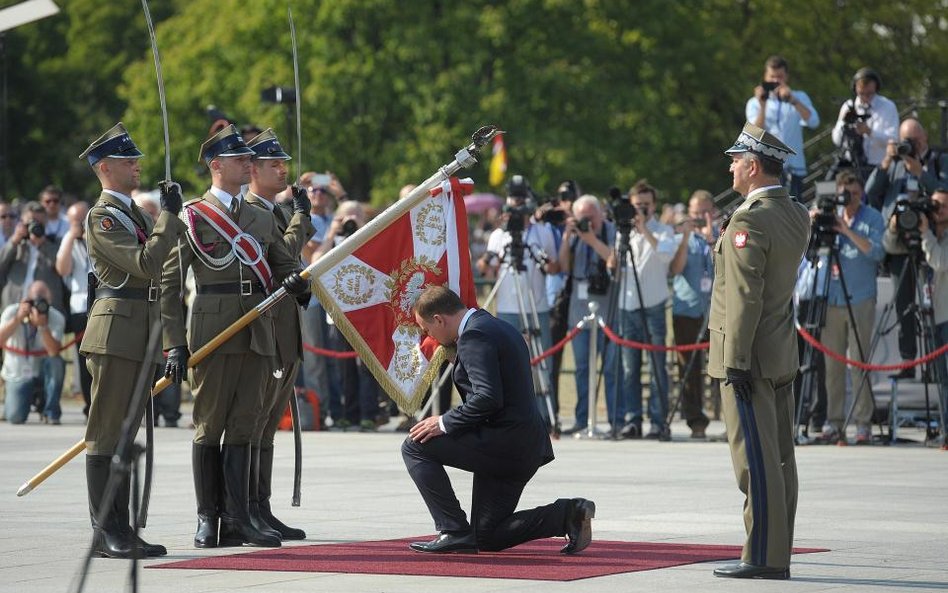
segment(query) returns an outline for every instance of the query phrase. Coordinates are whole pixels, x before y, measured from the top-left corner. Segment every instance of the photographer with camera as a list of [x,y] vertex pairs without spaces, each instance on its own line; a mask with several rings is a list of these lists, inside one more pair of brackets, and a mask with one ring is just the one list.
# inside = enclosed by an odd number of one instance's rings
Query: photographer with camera
[[[61,415],[60,400],[65,374],[65,363],[59,355],[65,327],[65,316],[50,305],[51,292],[44,282],[38,280],[31,283],[26,297],[18,303],[7,306],[0,315],[0,344],[19,351],[5,351],[0,372],[5,384],[5,417],[12,425],[25,423],[34,399],[44,402],[38,409],[44,423],[59,425]],[[44,351],[46,355],[24,354]]]
[[[935,345],[939,348],[948,344],[948,183],[935,189],[931,197],[933,208],[930,217],[922,216],[919,224],[921,236],[921,250],[927,263],[933,272],[932,285],[932,305],[935,328]],[[945,365],[948,357],[942,356],[938,362],[942,395],[943,399],[948,391],[948,370]],[[948,422],[948,401],[942,399],[942,411],[945,416],[942,420],[943,435]],[[885,238],[888,242],[895,238],[888,230]]]
[[[850,359],[868,363],[869,345],[873,330],[877,290],[877,268],[884,255],[882,240],[885,226],[881,214],[874,208],[862,203],[863,187],[860,178],[852,171],[842,171],[836,178],[837,193],[835,197],[822,197],[810,214],[814,221],[813,235],[825,235],[816,241],[835,242],[838,266],[830,264],[830,275],[826,299],[826,318],[820,340],[831,351],[844,354]],[[825,379],[827,398],[826,420],[820,438],[830,443],[845,438],[846,365],[830,357],[825,358]],[[850,371],[850,386],[854,398],[853,417],[857,428],[856,444],[865,444],[871,441],[870,423],[873,410],[872,396],[864,386],[864,372],[853,367]]]
[[[381,388],[369,369],[364,365],[361,358],[336,360],[340,381],[341,401],[337,400],[335,392],[331,390],[329,406],[334,428],[343,429],[354,427],[363,432],[372,432],[376,430],[376,422],[379,412],[379,397]],[[314,253],[312,260],[314,262],[363,227],[367,221],[363,205],[353,199],[340,203],[318,249]],[[328,339],[331,349],[338,351],[352,351],[352,347],[327,315],[328,331]]]
[[[567,219],[562,243],[559,250],[559,263],[562,270],[570,275],[570,290],[568,325],[574,328],[589,312],[588,303],[595,302],[598,306],[598,314],[602,316],[607,310],[613,288],[609,267],[615,267],[614,247],[616,236],[616,226],[611,222],[606,220],[600,200],[591,194],[581,195],[573,204],[572,216]],[[572,341],[575,369],[576,401],[574,426],[561,433],[567,435],[581,432],[587,429],[589,406],[588,395],[589,381],[597,381],[596,368],[589,367],[590,330],[585,326]],[[616,418],[621,422],[624,416],[624,408],[621,416],[616,414],[617,387],[615,358],[616,346],[605,338],[603,332],[597,332],[597,351],[602,362],[609,419]]]
[[[557,252],[554,232],[550,223],[545,221],[556,205],[551,201],[538,208],[533,207],[534,199],[529,183],[523,175],[513,175],[507,185],[507,195],[501,227],[493,230],[489,236],[485,253],[476,261],[476,268],[483,276],[501,278],[495,288],[497,317],[513,326],[525,335],[535,329],[539,329],[539,343],[541,352],[551,348],[550,309],[546,291],[546,275],[559,273],[559,260],[553,259]],[[538,328],[524,327],[524,316],[532,327],[534,310],[538,321]],[[539,409],[544,417],[549,414],[543,404]],[[523,297],[523,303],[518,297],[518,289]],[[547,369],[547,386],[551,380]]]
[[[706,319],[709,309],[714,274],[712,249],[720,232],[713,223],[714,204],[712,196],[707,190],[697,190],[691,196],[686,213],[676,226],[676,231],[680,233],[679,246],[669,267],[669,274],[673,276],[673,296],[672,319],[675,344],[681,346],[695,343],[703,339],[707,331]],[[703,351],[678,352],[679,377],[684,376],[681,395],[681,414],[691,431],[691,438],[703,440],[709,420],[703,409]]]
[[21,218],[8,242],[0,250],[0,307],[4,308],[21,302],[33,280],[41,280],[46,284],[51,294],[50,302],[58,311],[65,311],[64,292],[64,285],[55,267],[57,252],[57,245],[51,242],[46,234],[46,210],[37,202],[28,202],[25,207]]
[[832,140],[843,152],[840,162],[856,169],[862,179],[866,178],[872,167],[878,166],[883,160],[888,142],[896,139],[899,118],[896,106],[891,100],[879,94],[882,85],[881,76],[873,69],[865,67],[858,70],[853,76],[851,87],[854,96],[844,102],[840,109],[837,121],[832,132]]
[[[629,260],[617,263],[624,267],[624,278],[619,297],[619,334],[625,339],[661,345],[665,344],[667,329],[665,309],[669,295],[669,266],[679,246],[673,228],[659,222],[656,216],[657,190],[644,179],[637,182],[628,193],[628,201],[632,204],[631,220],[623,220],[622,208],[616,207],[616,222],[620,229],[625,225],[631,225]],[[666,423],[668,408],[668,381],[665,351],[648,352],[650,364],[649,411],[650,429],[644,438],[670,440],[670,430]],[[623,348],[621,352],[623,385],[629,389],[628,404],[631,420],[622,430],[622,435],[628,438],[639,438],[643,435],[641,426],[643,417],[641,373],[643,351],[636,348]],[[620,413],[625,406],[619,405]]]
[[[869,203],[881,211],[884,220],[902,230],[895,239],[886,243],[889,267],[896,283],[896,309],[903,315],[915,299],[915,283],[914,276],[904,270],[910,261],[910,252],[918,250],[921,241],[919,222],[931,208],[931,203],[927,198],[939,185],[948,183],[948,155],[935,153],[928,145],[927,133],[919,121],[913,118],[906,118],[899,127],[899,142],[889,142],[885,156],[879,166],[874,169],[866,185]],[[908,318],[899,327],[899,349],[902,360],[913,360],[917,354],[915,323]],[[912,367],[899,373],[898,378],[913,378],[915,373]]]
[[748,99],[745,109],[746,119],[780,139],[795,152],[786,162],[784,170],[784,183],[791,195],[799,197],[803,191],[803,184],[807,169],[805,160],[802,127],[813,129],[818,128],[820,121],[819,116],[807,94],[803,91],[791,89],[788,83],[789,77],[789,64],[782,56],[774,55],[767,59],[762,83],[754,88],[754,96]]

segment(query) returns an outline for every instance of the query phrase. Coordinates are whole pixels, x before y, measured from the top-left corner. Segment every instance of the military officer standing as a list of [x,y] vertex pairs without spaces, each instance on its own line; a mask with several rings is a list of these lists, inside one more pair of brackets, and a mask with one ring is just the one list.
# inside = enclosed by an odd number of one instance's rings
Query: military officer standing
[[[134,397],[134,385],[143,365],[154,367],[161,359],[161,352],[153,360],[145,360],[150,328],[159,317],[158,287],[163,264],[185,225],[177,218],[182,206],[178,184],[161,183],[161,213],[155,223],[131,201],[130,194],[140,186],[140,152],[122,124],[118,123],[89,146],[79,157],[87,160],[101,183],[102,193],[86,216],[86,237],[92,272],[89,285],[95,295],[90,300],[88,324],[80,346],[92,378],[92,397],[85,437],[87,451],[86,468],[90,514],[95,528],[109,479],[111,460],[121,437],[121,426]],[[94,549],[101,557],[132,558],[138,546],[146,556],[166,555],[164,546],[149,544],[136,537],[129,524],[130,483],[126,473],[115,495],[109,518],[98,530]],[[143,408],[134,411],[133,427],[140,425]]]
[[733,467],[740,490],[745,494],[744,519],[747,536],[740,563],[714,570],[719,577],[781,579],[791,578],[789,569],[798,487],[793,438],[793,406],[792,381],[799,367],[791,302],[797,270],[809,238],[809,219],[805,207],[791,199],[779,179],[785,161],[794,152],[774,136],[749,123],[726,154],[730,156],[734,190],[746,197],[723,228],[714,253],[715,277],[709,323],[710,334],[709,375],[725,380],[720,391]]
[[[309,285],[296,272],[299,263],[288,252],[272,216],[243,203],[240,187],[249,181],[252,151],[246,146],[233,124],[215,133],[202,144],[200,157],[210,170],[213,185],[202,197],[187,202],[181,215],[187,226],[187,242],[170,253],[162,278],[162,309],[165,347],[169,350],[168,372],[175,377],[184,374],[190,353],[206,344],[259,303],[282,282],[290,294],[308,291]],[[276,354],[271,313],[266,311],[195,366],[190,379],[194,396],[193,420],[196,427],[192,451],[193,474],[197,501],[198,526],[193,543],[200,548],[248,544],[273,547],[281,546],[279,537],[255,529],[249,515],[250,446],[267,376],[274,371]],[[182,303],[179,298],[181,276],[190,266],[197,286],[187,333]]]
[[[255,525],[263,531],[268,529],[275,530],[283,540],[300,540],[306,538],[303,530],[287,526],[273,515],[270,505],[274,436],[290,397],[294,395],[294,387],[302,357],[301,318],[300,306],[294,299],[284,298],[272,310],[279,370],[268,376],[260,414],[253,434],[250,485],[250,512]],[[273,218],[289,253],[298,259],[303,247],[315,231],[309,215],[310,204],[306,189],[293,185],[292,212],[274,201],[276,194],[286,189],[287,168],[285,162],[291,158],[282,148],[271,128],[249,140],[248,145],[253,151],[250,186],[246,198],[247,204],[257,207]]]

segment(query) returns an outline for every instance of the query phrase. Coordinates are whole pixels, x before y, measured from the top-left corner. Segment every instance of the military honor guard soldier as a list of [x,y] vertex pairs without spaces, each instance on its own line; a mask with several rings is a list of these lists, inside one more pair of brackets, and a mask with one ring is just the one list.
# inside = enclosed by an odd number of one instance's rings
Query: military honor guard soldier
[[[168,258],[162,278],[162,292],[165,348],[169,349],[168,374],[178,378],[186,372],[188,355],[206,344],[265,299],[281,283],[293,295],[305,293],[310,285],[298,275],[298,261],[288,252],[272,215],[245,204],[239,188],[250,181],[252,151],[247,147],[233,124],[218,131],[202,144],[200,158],[211,171],[212,187],[201,197],[187,202],[181,215],[187,226],[187,242],[174,250]],[[193,543],[200,548],[248,544],[272,547],[280,547],[280,536],[254,528],[249,511],[249,489],[251,462],[251,444],[268,376],[277,368],[272,313],[265,312],[203,359],[192,371],[191,382],[194,397],[193,420],[196,428],[191,455],[199,521]],[[179,295],[183,272],[191,267],[197,285],[187,333],[183,308]]]
[[[163,265],[185,226],[177,216],[183,206],[178,184],[163,182],[160,189],[161,212],[155,224],[131,199],[129,194],[140,185],[140,152],[122,124],[118,123],[89,146],[79,157],[87,160],[101,183],[102,193],[86,217],[86,237],[91,264],[89,320],[80,348],[92,378],[91,401],[85,437],[87,451],[86,466],[90,515],[97,531],[95,550],[101,557],[130,558],[141,552],[146,556],[166,555],[164,546],[149,544],[136,537],[129,524],[130,485],[128,475],[121,481],[105,525],[96,525],[110,474],[111,459],[121,438],[121,427],[134,397],[134,385],[143,366],[157,365],[161,360],[161,352],[153,360],[145,360],[150,328],[160,315],[158,288]],[[140,426],[143,408],[134,411],[133,427]]]
[[[270,504],[275,434],[290,397],[293,397],[295,381],[302,361],[301,307],[293,298],[285,298],[275,305],[272,312],[279,370],[268,376],[261,409],[254,432],[251,450],[250,511],[255,526],[262,531],[275,531],[282,540],[300,540],[306,538],[303,530],[287,526],[273,515]],[[246,199],[247,204],[261,209],[265,214],[273,217],[287,249],[292,256],[299,258],[302,249],[315,230],[309,215],[310,203],[305,188],[293,186],[292,213],[285,206],[275,203],[276,194],[286,189],[287,168],[285,162],[291,158],[282,148],[271,128],[248,140],[248,147],[253,151],[250,184]],[[305,303],[309,300],[307,292]]]
[[732,187],[746,198],[723,227],[714,250],[715,277],[709,322],[710,335],[709,376],[725,380],[720,390],[733,467],[740,490],[745,494],[744,521],[747,534],[740,563],[714,570],[715,576],[735,578],[788,579],[798,487],[793,438],[793,405],[792,382],[799,366],[791,302],[798,266],[808,242],[810,223],[805,207],[791,199],[779,180],[784,163],[793,151],[774,136],[748,122],[727,155],[731,156]]

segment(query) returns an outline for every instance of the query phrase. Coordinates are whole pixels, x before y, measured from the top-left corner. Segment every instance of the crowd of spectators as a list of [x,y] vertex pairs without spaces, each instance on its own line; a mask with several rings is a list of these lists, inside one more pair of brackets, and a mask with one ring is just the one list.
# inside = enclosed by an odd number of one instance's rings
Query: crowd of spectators
[[[524,176],[511,175],[504,200],[480,213],[472,230],[472,259],[480,282],[494,289],[493,311],[536,341],[535,350],[546,351],[589,314],[592,303],[607,325],[623,339],[660,345],[685,345],[703,341],[713,279],[713,254],[723,218],[707,190],[696,190],[686,204],[663,202],[660,189],[644,179],[609,199],[582,192],[576,180],[564,180],[548,200],[534,191]],[[868,362],[875,322],[878,274],[891,274],[899,315],[899,353],[905,362],[918,358],[919,295],[930,294],[936,347],[948,341],[948,154],[932,148],[925,127],[912,115],[900,120],[895,102],[881,95],[882,80],[877,71],[863,67],[851,79],[852,98],[842,104],[831,135],[837,149],[834,196],[820,195],[811,204],[817,239],[800,265],[795,305],[802,323],[818,305],[820,338],[826,348]],[[87,321],[89,261],[83,236],[88,204],[51,185],[40,190],[35,201],[0,204],[0,340],[4,345],[5,418],[12,423],[25,422],[32,406],[44,423],[60,424],[60,393],[65,389],[84,398],[84,414],[89,408],[90,377],[80,354],[64,340],[83,331]],[[618,346],[597,330],[598,365],[590,365],[591,332],[588,324],[571,340],[576,400],[567,434],[582,433],[591,427],[589,394],[604,389],[608,423],[615,437],[669,440],[671,418],[679,412],[695,439],[705,438],[709,420],[706,395],[715,396],[716,384],[706,381],[702,351],[667,353]],[[397,413],[359,358],[335,359],[306,350],[297,388],[318,394],[323,427],[371,431]],[[806,92],[790,86],[790,64],[778,55],[766,59],[762,79],[745,104],[745,118],[781,139],[796,152],[786,163],[782,179],[793,197],[801,198],[809,174],[802,131],[820,126],[820,116]],[[807,402],[802,419],[826,442],[841,440],[851,419],[858,443],[870,441],[874,408],[865,373],[814,353],[811,369],[817,375],[812,394],[797,394]],[[315,233],[300,255],[304,265],[316,261],[371,218],[366,204],[351,200],[337,177],[329,173],[306,172],[296,181],[307,190]],[[314,295],[303,314],[303,341],[319,349],[352,349]],[[534,375],[545,398],[540,409],[559,430],[562,355],[560,351]],[[157,415],[168,426],[178,425],[182,392],[175,385],[155,400]],[[143,210],[157,217],[158,203],[153,191],[132,196]],[[65,386],[64,345],[75,362],[72,385]],[[930,375],[948,389],[943,356]],[[442,390],[436,410],[450,406],[450,387]],[[895,375],[898,380],[916,376],[912,366]]]

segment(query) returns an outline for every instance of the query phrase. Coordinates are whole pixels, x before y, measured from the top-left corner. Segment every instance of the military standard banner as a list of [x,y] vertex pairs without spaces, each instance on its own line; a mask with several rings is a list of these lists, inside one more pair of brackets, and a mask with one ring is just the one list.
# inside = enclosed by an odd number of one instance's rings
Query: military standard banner
[[473,180],[452,178],[431,190],[431,196],[359,245],[348,245],[349,239],[323,257],[337,259],[326,272],[313,278],[314,291],[334,322],[390,397],[406,412],[412,413],[418,409],[445,356],[445,350],[429,339],[423,340],[422,332],[415,322],[411,308],[419,293],[428,285],[446,285],[457,293],[468,306],[477,307],[471,267],[464,196],[473,190]]

